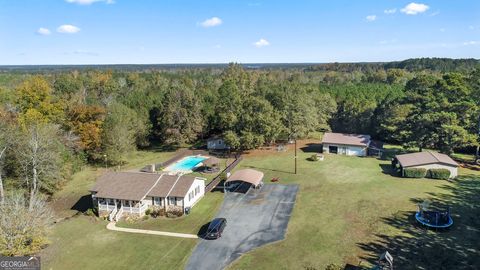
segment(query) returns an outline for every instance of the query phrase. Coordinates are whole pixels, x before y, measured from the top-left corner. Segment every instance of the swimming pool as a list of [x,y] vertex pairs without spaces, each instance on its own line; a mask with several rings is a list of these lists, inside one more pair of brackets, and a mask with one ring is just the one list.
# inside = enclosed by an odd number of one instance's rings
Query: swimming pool
[[188,156],[184,158],[171,165],[164,169],[164,171],[177,172],[188,172],[190,171],[207,158],[208,157],[198,156]]

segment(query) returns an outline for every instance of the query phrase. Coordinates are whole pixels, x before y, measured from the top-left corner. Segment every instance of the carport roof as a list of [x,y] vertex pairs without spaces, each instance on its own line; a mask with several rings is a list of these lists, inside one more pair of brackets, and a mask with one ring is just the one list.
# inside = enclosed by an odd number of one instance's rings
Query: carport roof
[[452,166],[457,167],[460,165],[451,158],[447,155],[436,152],[427,151],[425,152],[421,152],[405,154],[395,156],[398,161],[403,168],[408,167],[425,165],[430,164],[440,164]]
[[244,169],[234,172],[226,181],[226,182],[239,181],[241,181],[249,183],[255,186],[259,185],[263,179],[264,175],[264,173],[253,169]]

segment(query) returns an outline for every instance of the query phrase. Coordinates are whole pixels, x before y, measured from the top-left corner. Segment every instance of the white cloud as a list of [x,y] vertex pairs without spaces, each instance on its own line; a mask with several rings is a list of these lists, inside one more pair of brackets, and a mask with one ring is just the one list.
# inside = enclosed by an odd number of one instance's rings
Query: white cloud
[[370,21],[375,21],[376,19],[376,15],[368,15],[370,16],[366,16],[366,20],[372,22]]
[[81,29],[76,26],[67,24],[63,25],[62,25],[57,28],[57,32],[61,33],[70,34],[78,33]]
[[37,34],[44,35],[50,35],[51,33],[51,31],[47,28],[40,27],[37,31]]
[[385,15],[386,14],[392,14],[396,13],[397,9],[395,8],[391,9],[384,10]]
[[212,18],[207,19],[201,23],[201,26],[206,28],[211,27],[217,26],[222,24],[223,22],[220,18],[216,17],[212,17]]
[[429,6],[424,4],[412,2],[404,7],[401,11],[402,12],[408,15],[414,15],[425,12],[426,11],[429,9]]
[[71,3],[81,5],[90,5],[97,2],[104,2],[108,4],[112,4],[115,3],[114,0],[64,0],[68,3]]
[[255,46],[258,48],[259,48],[263,47],[268,46],[270,45],[269,41],[268,41],[265,39],[261,38],[261,39],[254,43],[252,44]]
[[468,42],[464,42],[463,45],[467,46],[476,45],[480,45],[480,41],[466,41]]

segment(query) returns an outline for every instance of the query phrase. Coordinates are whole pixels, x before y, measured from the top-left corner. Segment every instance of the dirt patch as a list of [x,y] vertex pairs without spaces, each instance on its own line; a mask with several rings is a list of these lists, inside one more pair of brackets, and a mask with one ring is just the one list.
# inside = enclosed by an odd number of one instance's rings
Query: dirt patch
[[[278,144],[270,146],[262,147],[258,149],[250,150],[243,153],[244,157],[256,157],[269,156],[282,153],[289,152],[293,152],[295,144]],[[297,140],[297,151],[302,152],[321,152],[321,141],[313,139],[306,139],[304,140]],[[279,146],[283,147],[283,151],[279,151]]]

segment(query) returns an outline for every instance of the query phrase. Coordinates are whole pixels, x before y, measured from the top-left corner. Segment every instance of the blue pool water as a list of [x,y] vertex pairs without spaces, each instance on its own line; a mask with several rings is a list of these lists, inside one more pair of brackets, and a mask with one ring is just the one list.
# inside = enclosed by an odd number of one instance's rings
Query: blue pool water
[[172,165],[170,168],[167,168],[171,171],[186,171],[191,170],[201,162],[206,159],[205,157],[193,156],[189,156]]

